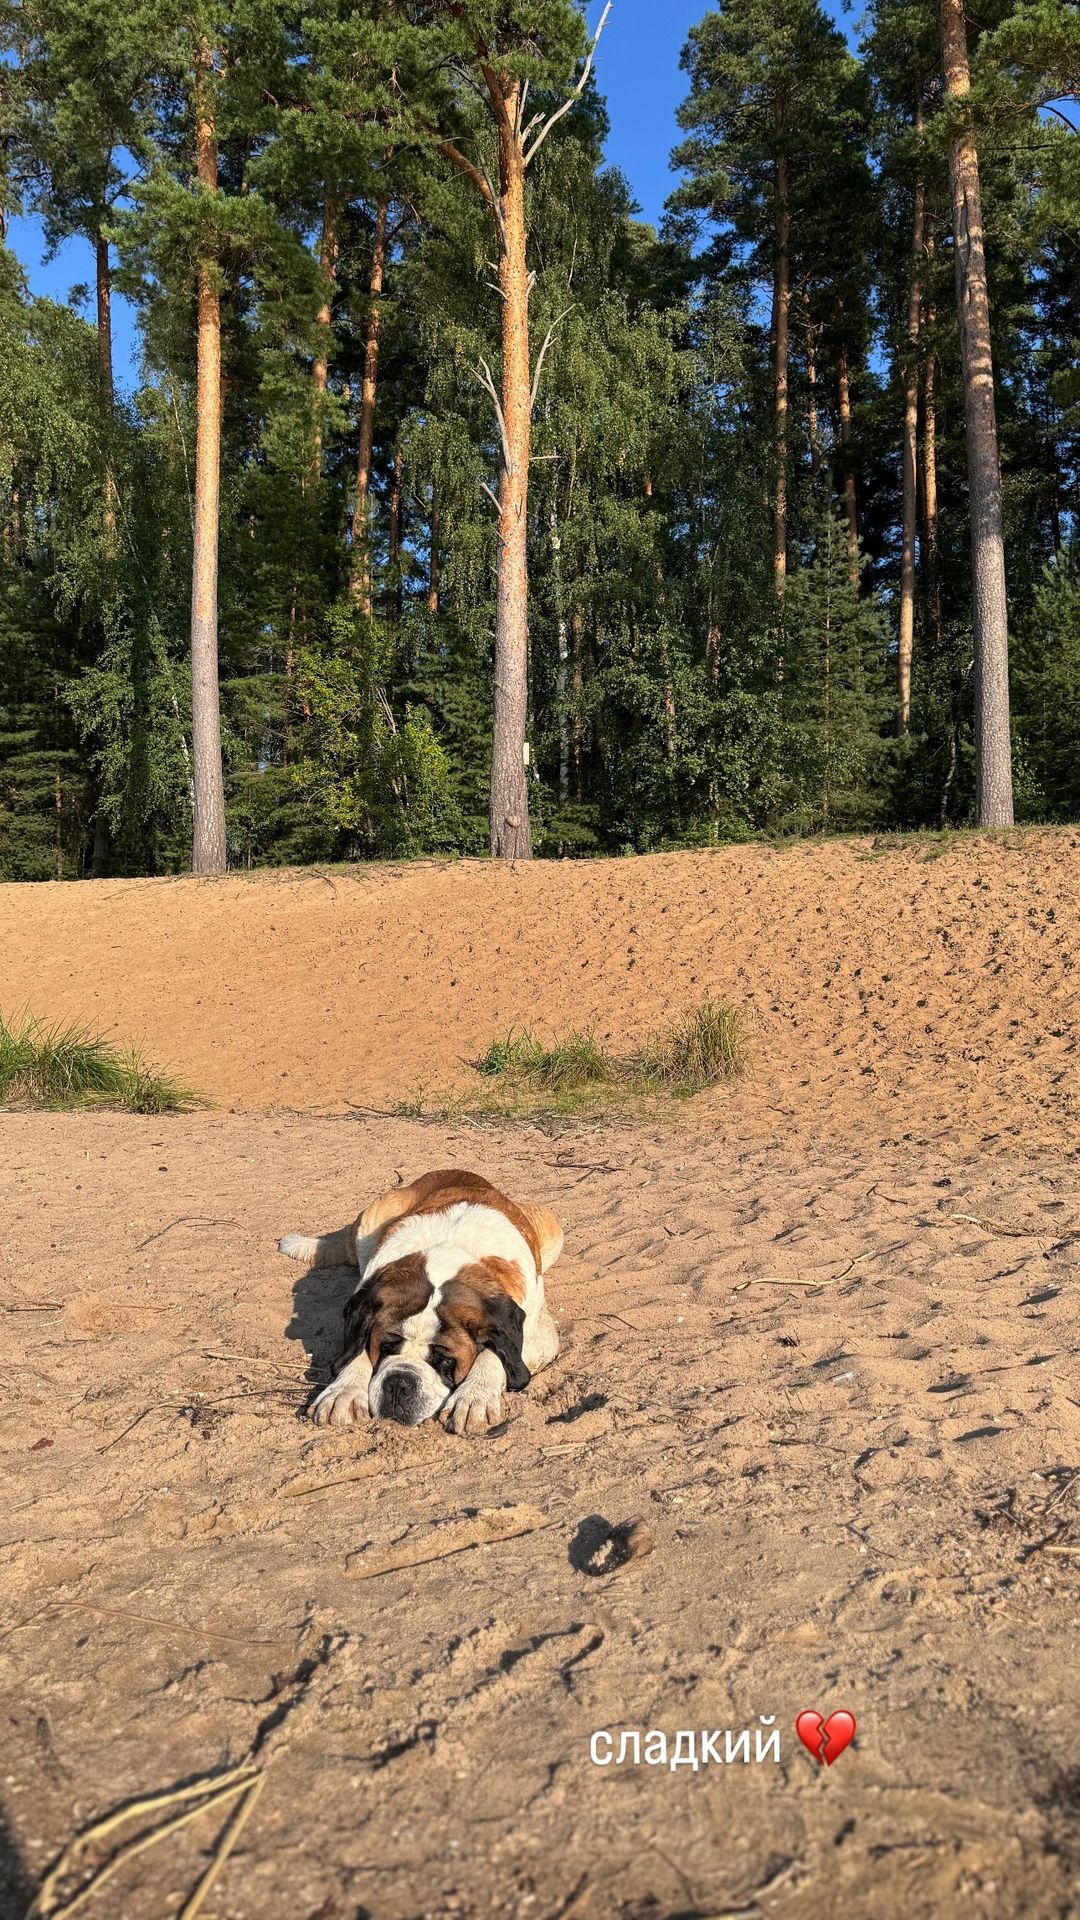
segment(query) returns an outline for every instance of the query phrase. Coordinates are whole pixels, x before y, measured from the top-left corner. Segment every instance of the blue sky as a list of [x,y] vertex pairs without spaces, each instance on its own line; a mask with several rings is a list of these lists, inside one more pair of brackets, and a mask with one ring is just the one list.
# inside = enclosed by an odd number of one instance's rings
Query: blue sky
[[[607,157],[625,173],[647,220],[658,221],[672,184],[668,158],[678,136],[675,114],[687,88],[678,60],[689,30],[707,8],[708,0],[615,0],[597,55],[597,82],[607,97],[611,126]],[[92,282],[93,266],[89,249],[79,241],[68,242],[53,263],[44,263],[42,237],[34,222],[13,220],[8,239],[28,274],[32,291],[64,300],[73,284]],[[121,299],[114,302],[114,346],[118,380],[124,385],[132,384],[137,350],[131,313]],[[853,13],[838,0],[826,0],[827,9],[852,34]],[[594,25],[601,12],[601,0],[589,0],[589,22]]]

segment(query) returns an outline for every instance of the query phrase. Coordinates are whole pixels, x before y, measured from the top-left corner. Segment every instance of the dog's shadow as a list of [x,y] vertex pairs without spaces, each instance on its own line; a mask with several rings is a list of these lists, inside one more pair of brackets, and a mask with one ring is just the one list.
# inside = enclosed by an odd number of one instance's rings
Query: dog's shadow
[[294,1280],[292,1317],[285,1330],[285,1339],[302,1343],[307,1353],[309,1380],[313,1390],[327,1383],[334,1373],[342,1351],[344,1306],[356,1280],[355,1268],[344,1265],[331,1268],[307,1268]]

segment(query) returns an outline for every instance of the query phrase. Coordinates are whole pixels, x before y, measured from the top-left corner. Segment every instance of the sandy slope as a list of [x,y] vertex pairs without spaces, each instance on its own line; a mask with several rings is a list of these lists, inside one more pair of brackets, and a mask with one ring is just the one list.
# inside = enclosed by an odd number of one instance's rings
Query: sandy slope
[[[110,1020],[237,1106],[398,1098],[423,1057],[442,1074],[513,1017],[589,1018],[622,1041],[706,986],[744,996],[759,1016],[759,1064],[743,1091],[674,1125],[541,1130],[246,1110],[156,1120],[81,1115],[0,1116],[0,1450],[0,1726],[8,1839],[0,1822],[0,1915],[21,1916],[40,1871],[75,1830],[131,1795],[209,1771],[254,1749],[269,1778],[257,1811],[205,1906],[203,1920],[700,1920],[721,1914],[890,1920],[967,1914],[1054,1920],[1080,1911],[1080,1553],[1080,1347],[1080,1213],[1071,960],[1080,854],[1068,835],[1039,835],[1023,850],[977,843],[934,861],[836,846],[494,874],[482,869],[6,892],[2,999]],[[345,1275],[305,1275],[272,1251],[281,1230],[333,1226],[370,1193],[424,1167],[460,1162],[554,1204],[567,1222],[567,1250],[552,1282],[564,1351],[484,1442],[383,1428],[338,1435],[305,1425],[302,1405],[334,1355]],[[741,1729],[774,1714],[783,1734],[782,1765],[599,1771],[587,1757],[595,1728]],[[217,1830],[210,1818],[141,1858],[87,1914],[165,1920],[195,1882]],[[857,1744],[825,1773],[796,1744],[792,1721],[807,1706],[856,1712]],[[599,1580],[583,1564],[602,1524],[639,1517],[656,1533],[653,1555]]]
[[659,856],[636,860],[535,865],[508,871],[477,863],[273,874],[214,881],[111,882],[0,888],[0,1006],[88,1019],[136,1040],[214,1099],[237,1108],[334,1109],[398,1099],[422,1085],[441,1089],[468,1078],[466,1062],[516,1022],[589,1025],[619,1045],[638,1040],[664,1011],[719,992],[752,1012],[758,1027],[758,1066],[730,1110],[746,1126],[775,1128],[778,1107],[838,1129],[869,1125],[889,1136],[1058,1138],[1079,1118],[1075,1020],[1080,972],[1080,835],[1047,832],[882,853],[871,842]]

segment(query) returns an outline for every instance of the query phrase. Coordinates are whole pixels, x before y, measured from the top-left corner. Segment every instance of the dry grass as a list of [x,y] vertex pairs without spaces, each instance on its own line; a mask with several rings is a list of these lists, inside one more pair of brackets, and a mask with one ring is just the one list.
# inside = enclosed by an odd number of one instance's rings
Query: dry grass
[[[654,1034],[634,1054],[620,1058],[608,1053],[592,1034],[572,1030],[545,1045],[530,1029],[518,1029],[492,1043],[473,1068],[489,1085],[483,1092],[465,1095],[451,1103],[455,1117],[488,1116],[528,1118],[555,1115],[591,1117],[654,1109],[658,1101],[691,1098],[736,1078],[746,1065],[746,1026],[743,1014],[723,1001],[707,1000]],[[429,1111],[421,1094],[409,1107],[416,1116]],[[451,1109],[445,1105],[440,1109],[445,1118]]]
[[710,999],[675,1020],[645,1044],[636,1063],[636,1071],[646,1084],[683,1097],[695,1095],[738,1077],[745,1068],[747,1048],[745,1019],[741,1012],[724,1001]]

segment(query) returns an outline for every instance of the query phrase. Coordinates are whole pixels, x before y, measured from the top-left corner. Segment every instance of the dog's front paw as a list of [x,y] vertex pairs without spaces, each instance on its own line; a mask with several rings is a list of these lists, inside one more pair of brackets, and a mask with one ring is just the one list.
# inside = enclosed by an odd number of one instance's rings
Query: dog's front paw
[[310,1407],[310,1416],[316,1425],[347,1426],[357,1424],[370,1417],[368,1395],[372,1368],[366,1357],[360,1362],[354,1362],[342,1369],[332,1382],[320,1392]]
[[445,1428],[452,1433],[474,1435],[485,1433],[492,1426],[498,1424],[502,1417],[502,1391],[500,1383],[482,1376],[476,1380],[471,1373],[442,1406],[438,1416]]

